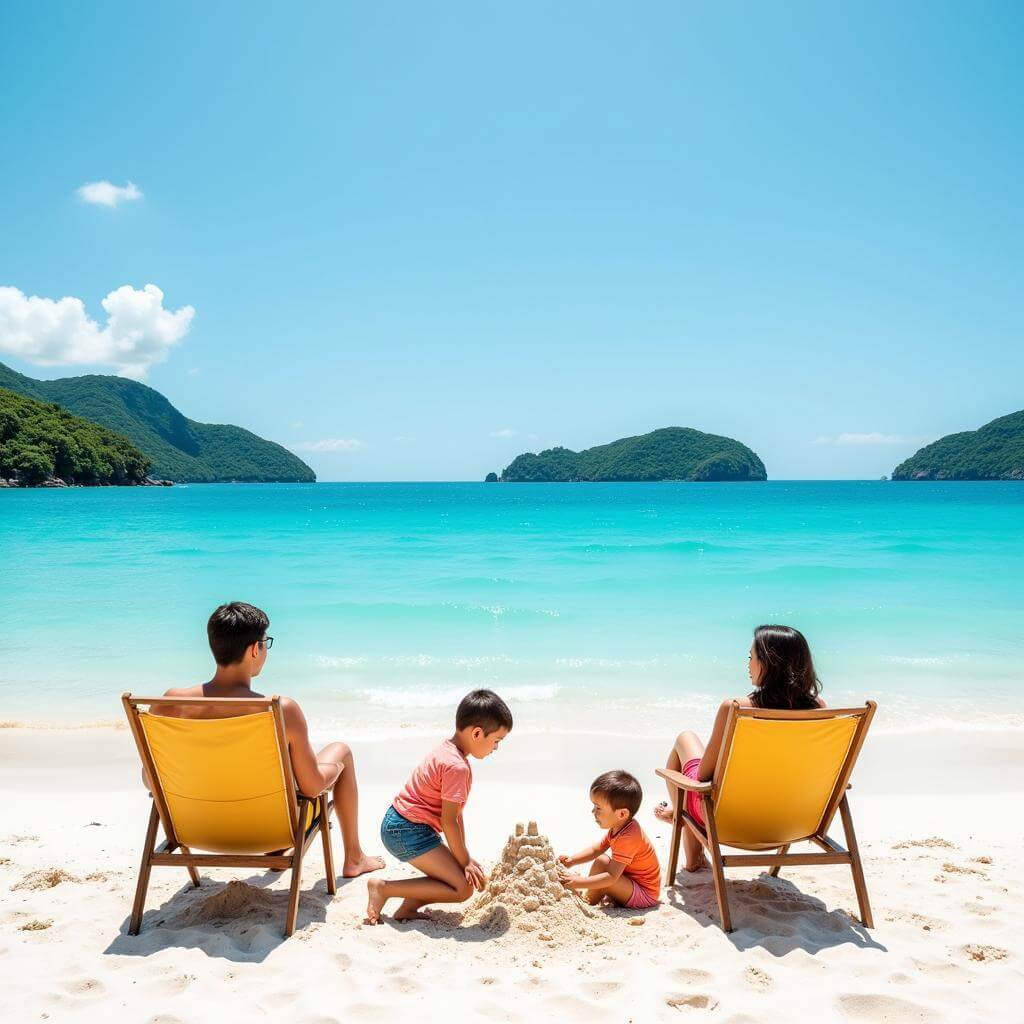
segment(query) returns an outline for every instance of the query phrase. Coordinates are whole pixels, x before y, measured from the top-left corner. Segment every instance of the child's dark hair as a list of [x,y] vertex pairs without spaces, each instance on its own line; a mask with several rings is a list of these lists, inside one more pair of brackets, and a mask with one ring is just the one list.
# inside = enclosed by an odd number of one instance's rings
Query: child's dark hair
[[210,649],[218,665],[226,666],[240,662],[249,646],[263,639],[269,626],[269,618],[261,609],[243,602],[233,602],[219,606],[208,619],[207,630]]
[[816,673],[808,643],[802,633],[794,628],[782,625],[760,625],[755,629],[753,645],[762,670],[756,688],[750,695],[751,703],[758,708],[785,710],[807,710],[816,707],[821,685]]
[[635,777],[623,770],[611,770],[597,777],[590,787],[590,792],[599,794],[605,798],[613,809],[627,809],[632,819],[641,805],[643,795],[641,785]]
[[459,704],[456,714],[456,730],[474,727],[481,727],[487,736],[501,728],[511,731],[513,724],[512,714],[503,700],[495,692],[485,689],[477,689],[466,695]]

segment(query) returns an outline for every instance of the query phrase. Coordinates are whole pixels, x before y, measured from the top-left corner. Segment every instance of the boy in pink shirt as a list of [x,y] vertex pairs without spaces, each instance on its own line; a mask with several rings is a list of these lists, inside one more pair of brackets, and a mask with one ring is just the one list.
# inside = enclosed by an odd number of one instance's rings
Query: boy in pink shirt
[[381,828],[382,843],[393,856],[416,867],[426,877],[404,880],[370,880],[366,923],[379,924],[386,900],[399,896],[403,901],[392,916],[397,921],[429,919],[421,908],[430,903],[458,903],[468,899],[474,890],[483,890],[487,880],[479,864],[470,856],[466,842],[462,813],[473,782],[469,757],[484,758],[494,752],[513,727],[512,715],[504,701],[489,689],[470,692],[457,706],[455,734],[432,751],[416,769],[385,814]]

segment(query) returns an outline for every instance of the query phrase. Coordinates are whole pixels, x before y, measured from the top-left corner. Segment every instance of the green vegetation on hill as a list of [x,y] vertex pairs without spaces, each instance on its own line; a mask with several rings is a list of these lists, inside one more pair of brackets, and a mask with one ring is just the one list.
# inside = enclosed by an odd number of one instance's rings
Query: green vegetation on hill
[[88,420],[73,415],[56,404],[48,404],[0,387],[0,478],[17,477],[22,484],[35,485],[55,476],[70,484],[138,484],[145,479],[150,461],[127,439]]
[[302,460],[281,446],[236,426],[198,423],[183,416],[162,394],[138,382],[106,375],[90,375],[47,381],[31,379],[0,364],[0,386],[28,397],[57,404],[85,418],[126,436],[151,460],[153,475],[180,482],[250,481],[255,482],[314,482],[315,474]]
[[504,470],[500,479],[507,482],[615,481],[764,481],[767,477],[763,463],[755,453],[736,440],[687,428],[670,427],[577,452],[561,447],[520,455]]
[[896,467],[892,474],[892,480],[1024,480],[1024,410],[995,419],[977,430],[948,435],[921,449],[913,456]]

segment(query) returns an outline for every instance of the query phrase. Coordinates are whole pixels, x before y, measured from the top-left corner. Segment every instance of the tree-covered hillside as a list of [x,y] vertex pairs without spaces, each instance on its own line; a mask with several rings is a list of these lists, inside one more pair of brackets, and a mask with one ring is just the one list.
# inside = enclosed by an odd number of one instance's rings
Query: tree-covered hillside
[[762,481],[767,478],[763,463],[753,451],[734,439],[705,433],[689,428],[668,427],[578,452],[561,447],[520,455],[504,471],[500,479],[507,482],[598,481]]
[[913,456],[896,467],[892,474],[892,480],[1024,480],[1024,410],[995,419],[977,430],[948,435],[921,449]]
[[251,481],[274,482],[314,482],[315,474],[302,460],[281,446],[236,426],[198,423],[183,416],[162,394],[138,382],[105,375],[89,375],[48,381],[34,380],[0,364],[0,386],[38,400],[56,403],[81,416],[129,438],[151,460],[153,474],[179,482]]
[[137,484],[145,480],[150,462],[128,439],[85,419],[73,415],[63,408],[20,395],[0,387],[0,477],[7,479],[16,477],[22,484],[35,485],[55,476],[70,484]]

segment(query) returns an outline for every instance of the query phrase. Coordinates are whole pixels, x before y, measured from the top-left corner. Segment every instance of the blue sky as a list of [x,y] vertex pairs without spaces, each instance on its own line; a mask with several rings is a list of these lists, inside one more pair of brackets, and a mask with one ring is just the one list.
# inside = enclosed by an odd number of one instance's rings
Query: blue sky
[[[6,5],[0,17],[0,202],[0,280],[11,303],[76,296],[99,333],[73,335],[108,353],[118,346],[101,302],[115,289],[155,284],[164,294],[157,318],[193,307],[184,335],[155,345],[167,358],[140,371],[190,417],[238,423],[299,450],[325,480],[478,479],[521,452],[560,443],[579,448],[671,424],[736,436],[760,453],[772,478],[877,477],[932,438],[1024,407],[1024,205],[1023,7],[1017,3],[781,4],[314,4]],[[0,360],[39,377],[119,370],[116,365],[34,365],[23,336],[0,338]],[[141,192],[110,207],[81,198],[81,186],[106,181]]]

